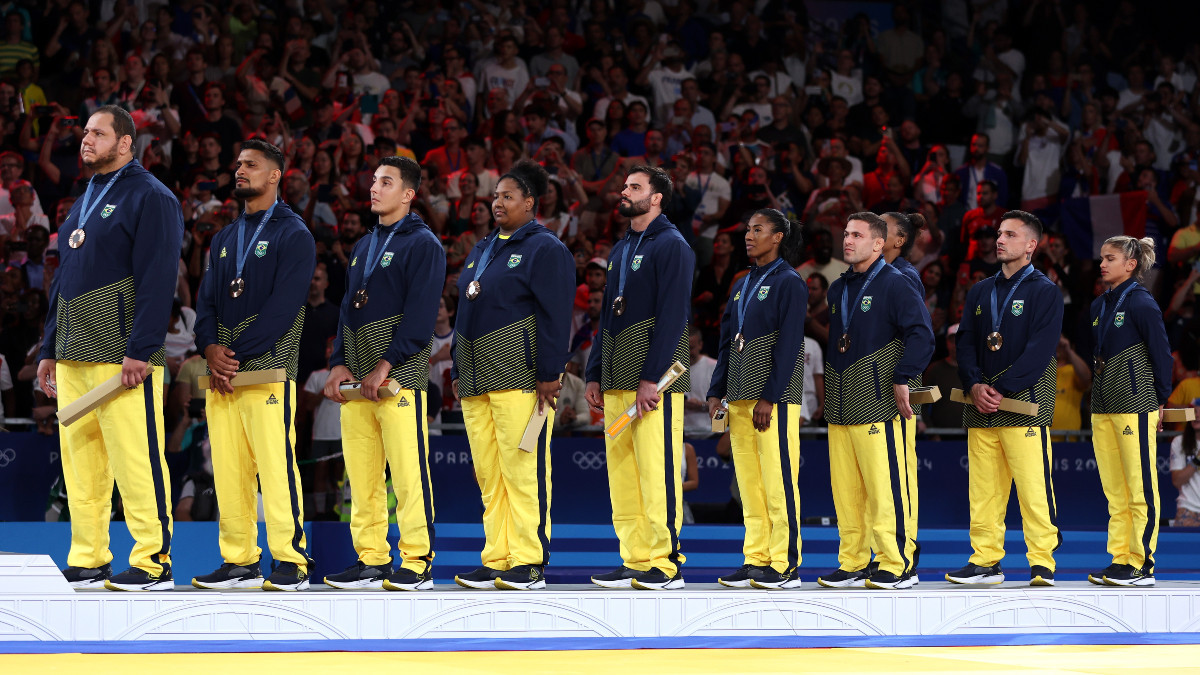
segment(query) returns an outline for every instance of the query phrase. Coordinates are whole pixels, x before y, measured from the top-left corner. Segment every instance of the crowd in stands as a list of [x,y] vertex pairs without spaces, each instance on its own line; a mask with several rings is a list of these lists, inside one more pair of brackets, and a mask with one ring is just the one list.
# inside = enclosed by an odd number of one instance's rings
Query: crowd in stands
[[[664,212],[692,244],[699,258],[693,288],[693,362],[711,372],[725,302],[748,266],[742,236],[749,213],[771,206],[804,225],[807,260],[798,268],[810,286],[807,424],[821,424],[820,351],[829,336],[829,285],[843,270],[841,238],[847,215],[861,210],[921,212],[928,222],[909,255],[921,274],[939,348],[925,381],[956,387],[953,336],[968,287],[996,271],[995,226],[1009,207],[1033,211],[1049,226],[1034,263],[1060,286],[1065,304],[1056,429],[1087,428],[1091,354],[1087,308],[1100,291],[1091,235],[1066,216],[1076,200],[1127,192],[1134,207],[1126,232],[1156,238],[1159,262],[1147,283],[1161,304],[1176,359],[1174,405],[1200,397],[1195,299],[1200,290],[1200,228],[1196,198],[1200,179],[1200,41],[1169,25],[1170,12],[1188,3],[1074,2],[1067,0],[959,0],[844,4],[860,14],[823,16],[799,0],[291,0],[285,1],[9,0],[0,4],[0,246],[6,266],[0,279],[0,396],[7,418],[33,417],[44,433],[53,433],[54,402],[35,389],[36,355],[57,262],[57,228],[91,176],[77,153],[88,114],[109,102],[128,107],[136,123],[135,157],[178,195],[187,226],[167,347],[171,379],[166,421],[174,449],[193,451],[189,471],[204,468],[201,397],[195,381],[205,368],[193,342],[194,299],[212,235],[238,218],[231,163],[243,138],[261,137],[283,148],[287,162],[280,197],[305,218],[316,239],[318,262],[308,296],[298,383],[304,394],[303,450],[307,459],[336,454],[336,410],[318,396],[345,286],[348,251],[372,226],[369,187],[380,157],[404,154],[421,162],[424,177],[414,208],[446,245],[448,275],[431,358],[432,411],[441,422],[455,420],[448,370],[459,269],[470,249],[492,228],[491,195],[499,177],[523,157],[541,161],[553,178],[539,216],[574,252],[579,283],[560,432],[598,422],[583,401],[579,374],[595,339],[608,253],[628,224],[614,209],[626,167],[664,165],[675,182]],[[924,423],[931,429],[962,426],[952,403],[927,406]],[[309,490],[332,494],[341,473],[319,462]],[[693,376],[692,414],[702,410],[707,378]]]

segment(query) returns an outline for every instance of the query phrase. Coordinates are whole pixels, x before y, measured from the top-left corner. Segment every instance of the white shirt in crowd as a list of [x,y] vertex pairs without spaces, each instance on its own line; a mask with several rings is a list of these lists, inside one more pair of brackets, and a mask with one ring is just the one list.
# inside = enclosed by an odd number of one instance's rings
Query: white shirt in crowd
[[313,441],[341,441],[340,412],[338,404],[323,396],[323,390],[330,372],[329,369],[321,369],[311,373],[304,386],[304,391],[320,396],[321,400],[314,413],[313,424]]
[[[1034,135],[1030,137],[1028,154],[1025,164],[1022,186],[1022,201],[1030,201],[1058,195],[1061,178],[1061,161],[1064,150],[1063,138],[1051,128],[1043,135]],[[1018,145],[1025,142],[1026,130],[1023,126]]]
[[819,406],[814,376],[818,374],[823,375],[823,353],[817,341],[810,337],[804,337],[804,366],[802,412],[805,424],[809,424],[815,412]]
[[[490,198],[494,195],[494,191],[499,178],[495,170],[486,168],[481,172],[476,174],[477,184],[476,197],[485,198]],[[447,175],[447,182],[446,199],[457,200],[462,196],[459,185],[459,181],[462,176],[470,168],[465,167]]]
[[[7,361],[3,355],[0,355],[0,392],[9,391],[13,389],[12,376]],[[0,424],[2,424],[5,418],[5,412],[2,398],[0,398]]]
[[671,117],[673,103],[682,96],[681,88],[683,81],[693,77],[692,73],[683,67],[676,71],[660,66],[649,73],[647,78],[656,104],[655,114],[659,120],[666,120]]
[[830,71],[830,86],[832,94],[845,98],[849,106],[853,106],[863,101],[862,86],[862,76],[860,70],[854,69],[850,76],[844,76],[834,71]]
[[[1200,473],[1196,473],[1187,483],[1180,487],[1176,503],[1177,508],[1183,508],[1194,513],[1200,513]],[[1170,449],[1170,457],[1169,470],[1174,471],[1185,469],[1190,460],[1183,451],[1183,436],[1176,436],[1172,441]]]
[[[690,370],[691,389],[685,398],[706,402],[708,389],[717,364],[716,360],[702,353],[697,362],[691,365]],[[711,421],[706,407],[705,411],[685,411],[684,425],[686,429],[697,428],[707,430],[711,429]]]
[[[694,218],[699,218],[705,215],[713,214],[719,212],[719,199],[731,201],[732,193],[730,184],[725,178],[714,172],[709,174],[702,179],[697,172],[693,172],[686,178],[685,186],[701,192],[701,197],[696,209]],[[704,228],[698,235],[710,239],[714,238],[719,228],[718,224],[714,223]]]

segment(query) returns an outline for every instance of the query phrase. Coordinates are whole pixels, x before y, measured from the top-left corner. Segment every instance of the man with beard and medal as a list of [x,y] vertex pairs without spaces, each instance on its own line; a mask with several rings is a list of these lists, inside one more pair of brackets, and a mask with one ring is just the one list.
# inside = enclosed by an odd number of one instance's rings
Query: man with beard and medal
[[[371,211],[379,217],[378,225],[353,248],[348,278],[349,286],[341,305],[339,327],[323,394],[341,405],[342,444],[352,503],[350,533],[359,560],[345,571],[324,577],[327,585],[340,589],[383,588],[390,590],[426,590],[432,588],[433,528],[434,509],[428,462],[428,426],[426,393],[433,332],[445,277],[445,255],[441,243],[411,206],[421,182],[421,168],[412,158],[384,157],[374,174],[371,190]],[[385,465],[390,467],[400,535],[399,550],[402,560],[394,573],[388,534],[388,502]],[[347,401],[339,387],[349,380],[360,380],[362,398]],[[400,386],[397,394],[380,398],[379,387],[388,379]]]
[[[60,228],[60,266],[53,279],[37,373],[43,391],[65,407],[116,375],[127,389],[61,431],[61,455],[71,517],[71,544],[64,575],[74,588],[104,586],[112,590],[173,590],[170,556],[172,527],[170,481],[164,456],[163,387],[165,358],[164,345],[176,281],[183,224],[179,201],[132,156],[135,125],[129,113],[118,106],[103,106],[87,120],[80,148],[81,161],[96,173]],[[121,494],[126,522],[133,540],[129,570],[112,576],[109,530],[114,479]]]
[[[830,286],[830,336],[826,351],[825,380],[825,417],[829,423],[829,455],[832,489],[840,540],[837,570],[817,578],[820,585],[830,587],[910,588],[915,582],[912,569],[915,543],[910,532],[909,492],[905,488],[908,473],[903,424],[916,424],[909,400],[909,383],[923,372],[933,354],[934,342],[928,315],[919,294],[901,271],[887,264],[882,253],[888,236],[887,223],[877,214],[862,212],[850,215],[843,236],[844,260],[852,266]],[[877,557],[869,568],[872,549]]]
[[[1037,217],[1023,211],[1008,211],[1001,220],[995,252],[1002,265],[1000,273],[973,285],[967,294],[956,340],[960,377],[973,405],[964,405],[963,420],[968,432],[970,536],[973,552],[966,566],[945,575],[949,582],[968,584],[999,584],[1005,579],[1000,564],[1004,556],[1005,514],[1014,483],[1020,505],[1032,586],[1054,586],[1054,552],[1061,544],[1051,477],[1052,451],[1048,430],[1054,415],[1057,371],[1056,350],[1061,335],[1064,303],[1058,287],[1030,263],[1044,229]],[[1003,398],[1037,404],[1036,416],[1000,410]]]
[[[315,241],[302,219],[277,197],[285,162],[281,150],[263,140],[244,140],[236,164],[234,196],[244,201],[244,210],[237,220],[214,235],[210,248],[211,263],[200,284],[195,328],[197,348],[205,355],[211,376],[206,405],[215,484],[220,514],[220,549],[224,564],[211,574],[193,578],[192,585],[207,589],[260,588],[267,590],[305,590],[309,585],[302,505],[303,493],[295,456],[296,369],[307,293],[315,265]],[[264,583],[259,563],[261,551],[257,544],[257,496],[261,488],[268,544],[277,567]],[[287,371],[283,381],[237,386],[237,374],[276,369]]]
[[661,167],[635,166],[627,176],[617,210],[631,219],[628,233],[612,250],[600,322],[601,347],[592,349],[586,369],[586,399],[594,411],[604,411],[606,428],[635,405],[637,417],[627,429],[614,437],[606,435],[607,466],[614,527],[620,543],[622,566],[611,572],[593,576],[591,581],[603,587],[674,590],[684,588],[679,536],[682,519],[681,465],[683,454],[684,397],[691,387],[687,371],[660,393],[656,385],[675,362],[690,364],[688,324],[695,255],[676,227],[662,213],[662,201],[672,193],[671,177]]

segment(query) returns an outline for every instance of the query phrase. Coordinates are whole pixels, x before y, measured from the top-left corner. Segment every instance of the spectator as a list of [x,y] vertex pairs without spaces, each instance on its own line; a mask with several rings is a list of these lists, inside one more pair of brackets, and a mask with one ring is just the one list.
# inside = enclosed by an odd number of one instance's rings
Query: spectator
[[[959,327],[956,322],[947,329],[944,343],[947,354],[944,358],[930,364],[924,373],[922,382],[926,386],[936,386],[943,392],[948,392],[955,388],[962,388],[958,367],[956,337]],[[953,429],[962,427],[962,404],[951,401],[948,395],[943,394],[941,400],[932,404],[922,406],[922,415],[927,426],[933,428],[948,428]]]
[[1170,461],[1169,465],[1173,485],[1178,491],[1175,517],[1171,524],[1175,527],[1200,527],[1200,478],[1197,474],[1200,468],[1200,440],[1197,436],[1197,428],[1200,428],[1200,399],[1193,399],[1190,404],[1197,410],[1197,419],[1185,425],[1183,433],[1172,440],[1170,450]]
[[1069,130],[1040,108],[1035,108],[1022,129],[1016,165],[1025,167],[1023,178],[1021,208],[1029,212],[1037,211],[1057,202],[1061,177],[1060,169],[1064,146],[1069,136]]
[[[441,145],[432,149],[426,154],[422,163],[434,165],[439,174],[449,176],[462,170],[467,165],[467,157],[461,143],[467,136],[466,132],[461,123],[455,118],[448,117],[441,123]],[[452,185],[456,185],[457,181],[453,181]]]
[[297,379],[307,382],[310,374],[325,367],[327,360],[325,352],[328,342],[335,337],[338,325],[339,305],[329,300],[327,292],[330,286],[328,272],[324,263],[318,263],[314,270],[304,308],[304,323],[300,338]]
[[985,181],[991,181],[995,190],[995,200],[1002,208],[1008,205],[1008,185],[1006,173],[1000,166],[989,160],[990,142],[989,135],[982,133],[976,133],[971,137],[968,161],[958,168],[955,172],[959,179],[962,190],[960,198],[968,209],[979,208],[978,195],[978,186]]
[[[806,337],[814,339],[820,344],[828,344],[830,317],[830,313],[827,298],[829,283],[826,276],[819,272],[812,272],[806,276],[806,283],[809,290],[807,313],[805,319],[805,331]],[[823,233],[817,232],[818,237]]]
[[1055,409],[1051,429],[1073,431],[1083,428],[1082,421],[1082,405],[1085,394],[1091,387],[1091,370],[1082,358],[1076,352],[1066,335],[1061,335],[1056,351],[1057,371]]
[[653,54],[637,77],[636,84],[650,89],[655,106],[654,117],[660,121],[669,119],[675,102],[682,96],[682,82],[693,77],[692,73],[684,67],[684,52],[676,45],[659,42],[653,49]]
[[[644,106],[644,110],[649,111],[649,103],[645,97],[631,93],[628,89],[628,75],[623,67],[619,65],[612,65],[607,72],[607,95],[599,99],[594,106],[592,117],[612,122],[614,121],[610,113],[610,105],[614,100],[622,104],[622,116],[624,113],[624,108],[637,100]],[[646,122],[650,121],[648,112]],[[619,117],[616,121],[622,121]]]
[[564,132],[558,129],[548,126],[548,118],[544,109],[536,104],[529,104],[524,108],[523,115],[528,134],[525,140],[525,151],[530,156],[535,156],[544,142],[551,138],[560,138],[568,154],[573,154],[577,149],[577,142]]
[[530,80],[528,70],[524,62],[517,56],[519,48],[517,41],[510,35],[504,35],[496,39],[495,46],[496,53],[494,61],[485,65],[477,78],[485,91],[500,88],[512,92],[520,92],[525,90]]
[[[949,153],[945,146],[938,144],[930,148],[921,168],[913,179],[913,185],[914,197],[920,201],[938,204],[942,202],[943,192],[943,184],[951,174],[949,170]],[[952,189],[957,190],[961,189],[955,174],[955,185]],[[957,202],[957,193],[953,198]]]
[[717,364],[715,359],[703,353],[704,338],[699,327],[692,325],[689,336],[690,370],[691,389],[685,396],[685,404],[684,425],[688,432],[700,436],[708,436],[711,429],[711,419],[708,414],[707,397],[708,388]]
[[910,82],[924,52],[924,43],[920,36],[910,30],[910,17],[907,7],[898,4],[894,6],[892,14],[893,27],[879,34],[876,43],[881,63],[894,85],[901,86]]
[[698,191],[698,203],[695,209],[691,225],[692,233],[698,237],[697,244],[698,264],[702,259],[706,263],[712,252],[712,242],[716,235],[717,225],[725,215],[732,198],[731,186],[724,177],[715,172],[716,147],[710,142],[700,142],[695,148],[696,163],[694,172],[688,176],[685,187]]
[[447,198],[457,200],[461,195],[459,188],[459,178],[466,173],[474,175],[476,179],[476,189],[473,196],[483,198],[489,197],[493,194],[498,178],[497,172],[486,167],[488,155],[485,142],[477,137],[468,137],[462,144],[466,160],[466,166],[456,170],[447,176]]
[[646,154],[645,136],[649,127],[647,109],[644,103],[635,100],[627,106],[625,114],[625,126],[612,139],[612,149],[623,157],[630,157]]
[[823,352],[816,339],[807,336],[804,339],[804,370],[803,401],[801,411],[801,425],[808,426],[814,425],[823,419],[824,399],[825,392],[824,383],[824,363]]

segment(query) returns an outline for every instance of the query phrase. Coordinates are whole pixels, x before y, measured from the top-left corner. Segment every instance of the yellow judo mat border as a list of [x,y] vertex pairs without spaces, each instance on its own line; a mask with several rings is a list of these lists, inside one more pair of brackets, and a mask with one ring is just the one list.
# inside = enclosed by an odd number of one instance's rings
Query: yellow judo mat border
[[1109,646],[1200,645],[1200,632],[1174,633],[1025,633],[909,636],[768,636],[758,637],[736,636],[533,638],[443,638],[412,640],[366,639],[356,640],[153,640],[107,641],[18,641],[0,642],[0,654],[152,654],[175,653],[204,654],[231,653],[408,652],[467,652],[576,651],[769,649],[894,648],[1070,646]]
[[153,671],[177,674],[222,672],[286,672],[292,675],[313,672],[369,672],[373,669],[405,667],[443,674],[486,673],[490,675],[560,673],[660,672],[677,674],[772,673],[964,673],[987,674],[1080,673],[1107,675],[1185,673],[1200,673],[1200,645],[1042,645],[1038,646],[1005,646],[746,650],[742,649],[561,651],[422,653],[418,652],[219,654],[155,654],[133,655],[57,654],[0,656],[0,665],[6,673],[25,673]]

